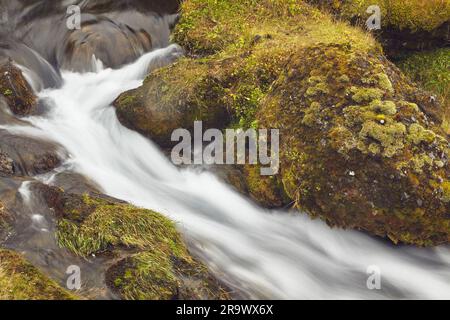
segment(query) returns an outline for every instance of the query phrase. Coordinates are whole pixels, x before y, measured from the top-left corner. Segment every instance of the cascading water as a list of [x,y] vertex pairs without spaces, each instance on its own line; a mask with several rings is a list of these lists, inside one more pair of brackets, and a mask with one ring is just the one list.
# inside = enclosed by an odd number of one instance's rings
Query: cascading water
[[[119,70],[104,69],[94,73],[79,74],[62,72],[64,84],[61,88],[41,91],[38,96],[48,104],[48,114],[27,118],[31,126],[5,126],[1,127],[16,133],[41,137],[58,143],[66,149],[70,155],[62,169],[81,173],[96,182],[106,194],[162,213],[174,220],[191,244],[193,250],[211,269],[217,276],[247,298],[292,299],[401,298],[450,299],[450,248],[421,249],[412,247],[397,247],[354,231],[332,230],[320,221],[313,221],[301,214],[291,215],[285,212],[270,212],[257,207],[240,196],[209,173],[201,173],[188,169],[176,169],[151,141],[120,125],[116,117],[114,108],[109,104],[122,92],[140,85],[150,65],[156,66],[179,55],[181,49],[174,45],[145,54],[138,61]],[[378,266],[381,272],[381,290],[369,290],[366,285],[368,266]]]

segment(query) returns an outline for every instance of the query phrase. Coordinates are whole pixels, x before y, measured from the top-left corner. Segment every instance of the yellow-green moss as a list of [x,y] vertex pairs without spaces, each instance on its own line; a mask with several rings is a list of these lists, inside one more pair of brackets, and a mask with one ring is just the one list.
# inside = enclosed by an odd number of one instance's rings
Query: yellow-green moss
[[92,211],[81,223],[73,222],[83,214],[78,212],[76,207],[68,211],[66,217],[58,222],[57,238],[60,245],[69,249],[75,253],[82,256],[86,256],[103,251],[112,246],[123,246],[133,248],[146,249],[150,248],[154,250],[170,251],[174,254],[185,254],[186,250],[176,229],[172,222],[158,213],[148,210],[142,209],[126,204],[118,204],[105,201],[84,196],[83,202],[89,207],[92,207]]
[[422,30],[431,31],[437,28],[446,22],[450,20],[450,1],[446,0],[410,0],[406,1],[402,0],[380,0],[376,2],[369,0],[345,0],[334,2],[334,7],[341,13],[343,17],[348,19],[361,18],[367,19],[370,15],[365,11],[372,5],[376,5],[380,6],[382,17],[381,16],[382,28],[393,27],[400,30],[408,29],[414,32]]
[[416,53],[412,54],[401,59],[398,64],[403,71],[415,81],[423,85],[425,89],[429,90],[443,97],[448,103],[450,99],[450,48],[442,48],[431,51]]
[[112,266],[107,272],[107,282],[111,289],[124,299],[153,299],[164,300],[177,298],[184,299],[227,299],[228,295],[221,286],[209,273],[205,266],[195,260],[189,253],[180,235],[172,222],[160,214],[152,211],[135,207],[125,203],[119,203],[85,195],[81,198],[74,195],[65,200],[63,215],[58,222],[57,239],[60,246],[67,248],[76,254],[85,257],[94,254],[108,253],[115,255],[123,255],[123,251],[127,252],[124,258]]
[[44,275],[36,268],[29,263],[19,254],[11,251],[0,249],[0,300],[68,300],[77,299],[77,297],[56,284],[55,282]]
[[443,103],[446,111],[443,126],[447,133],[450,133],[450,48],[443,48],[430,51],[411,54],[399,59],[398,64],[402,71],[406,73],[409,77],[431,92],[437,101]]
[[305,114],[303,118],[303,124],[304,124],[311,127],[318,123],[320,120],[321,105],[317,102],[313,102],[308,109],[305,110]]
[[442,200],[445,202],[450,202],[450,181],[447,181],[443,182],[441,188],[442,186]]

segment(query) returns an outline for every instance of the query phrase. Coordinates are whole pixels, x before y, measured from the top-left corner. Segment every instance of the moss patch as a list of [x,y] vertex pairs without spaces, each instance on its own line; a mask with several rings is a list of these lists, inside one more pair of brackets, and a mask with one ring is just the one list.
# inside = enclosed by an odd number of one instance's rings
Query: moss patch
[[369,15],[365,12],[370,6],[375,4],[380,7],[382,16],[382,28],[393,27],[400,30],[406,29],[415,32],[422,30],[431,31],[439,27],[450,20],[450,2],[446,0],[429,0],[425,1],[419,0],[410,0],[406,1],[400,0],[383,0],[375,2],[370,0],[344,0],[342,1],[332,1],[331,6],[340,12],[342,16],[348,19],[352,19],[364,17],[366,20]]
[[450,135],[450,48],[444,48],[431,51],[416,53],[405,56],[399,59],[398,64],[401,69],[414,81],[418,83],[433,94],[434,98],[445,105],[445,120],[443,124],[443,128]]
[[80,256],[88,256],[93,254],[127,252],[128,257],[122,259],[109,270],[107,274],[108,285],[120,296],[125,299],[171,299],[175,298],[192,299],[224,299],[228,297],[226,293],[203,265],[193,259],[172,222],[158,213],[129,205],[86,195],[82,197],[71,195],[64,200],[64,204],[61,210],[63,214],[58,221],[57,239],[60,246],[65,247]]
[[77,299],[77,297],[62,288],[55,283],[30,264],[21,256],[17,253],[11,251],[0,249],[0,300],[68,300]]

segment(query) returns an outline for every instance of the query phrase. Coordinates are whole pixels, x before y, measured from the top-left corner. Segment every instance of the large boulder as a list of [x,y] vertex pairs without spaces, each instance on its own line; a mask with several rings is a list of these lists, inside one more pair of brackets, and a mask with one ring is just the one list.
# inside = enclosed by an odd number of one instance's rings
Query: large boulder
[[[251,1],[207,3],[197,0],[189,0],[182,4],[183,16],[174,33],[174,39],[188,50],[188,57],[171,66],[150,74],[141,88],[121,96],[117,104],[119,117],[128,126],[167,146],[171,132],[181,126],[189,129],[193,120],[205,119],[206,126],[281,129],[281,174],[271,179],[255,177],[255,171],[243,169],[250,193],[262,203],[278,202],[284,204],[283,195],[287,194],[290,202],[315,217],[320,217],[333,226],[359,229],[400,242],[422,245],[433,245],[450,242],[449,193],[449,141],[442,128],[444,107],[429,94],[412,83],[391,63],[384,57],[381,47],[368,33],[340,22],[301,1],[261,1],[256,4]],[[164,119],[162,127],[156,120]]]

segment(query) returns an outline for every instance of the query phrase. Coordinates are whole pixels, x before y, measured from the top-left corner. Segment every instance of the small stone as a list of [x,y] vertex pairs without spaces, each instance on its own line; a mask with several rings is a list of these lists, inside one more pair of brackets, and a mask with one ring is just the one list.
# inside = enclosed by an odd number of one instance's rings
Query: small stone
[[350,170],[349,175],[353,177],[357,175],[356,174],[354,171],[351,171]]

